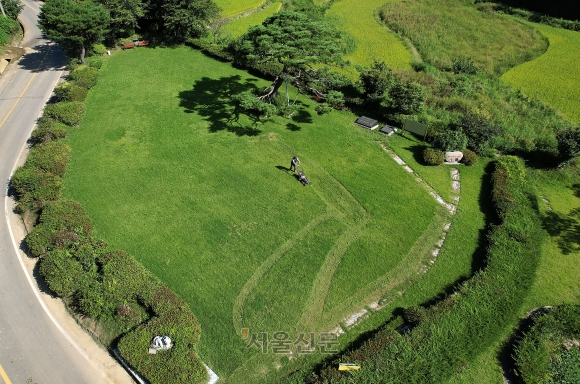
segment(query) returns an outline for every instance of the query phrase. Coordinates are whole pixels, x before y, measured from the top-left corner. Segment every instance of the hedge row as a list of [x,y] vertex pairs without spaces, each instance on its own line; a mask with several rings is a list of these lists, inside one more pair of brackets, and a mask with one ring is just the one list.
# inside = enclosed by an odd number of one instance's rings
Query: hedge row
[[[40,218],[40,222],[26,238],[27,245],[34,256],[40,257],[40,271],[49,287],[57,294],[66,299],[77,312],[95,319],[116,321],[133,330],[122,336],[118,344],[119,351],[126,360],[151,383],[181,382],[200,383],[207,380],[207,373],[196,351],[200,336],[200,325],[187,304],[158,280],[131,256],[122,251],[108,251],[106,243],[91,236],[93,227],[84,209],[75,201],[62,199],[46,206]],[[148,354],[148,348],[154,336],[169,336],[175,345],[170,351],[160,351],[155,355]]]
[[[207,381],[207,373],[196,351],[200,336],[200,326],[188,305],[159,281],[131,256],[122,251],[109,251],[106,243],[92,236],[93,226],[84,208],[73,200],[61,199],[62,180],[70,155],[70,148],[60,140],[66,137],[67,126],[77,126],[81,122],[87,90],[96,84],[100,61],[92,61],[89,66],[79,65],[71,70],[70,82],[59,85],[55,90],[56,104],[48,105],[31,136],[32,148],[26,163],[14,173],[10,184],[17,193],[19,213],[31,211],[39,217],[37,225],[26,237],[26,243],[31,254],[40,258],[40,272],[49,287],[79,314],[118,326],[118,347],[125,360],[151,383],[181,382],[186,383],[201,383]],[[154,336],[170,336],[175,347],[168,351],[160,351],[155,355],[148,354],[148,349]]]
[[580,383],[580,306],[568,305],[563,305],[550,309],[546,312],[539,311],[534,314],[532,318],[533,323],[515,348],[515,356],[516,374],[523,383],[559,382],[564,383]]
[[336,382],[416,383],[425,382],[443,382],[489,347],[500,338],[505,328],[517,320],[519,309],[527,292],[533,283],[544,236],[538,214],[533,187],[526,178],[526,172],[522,159],[506,155],[496,162],[492,178],[493,190],[492,195],[501,223],[493,228],[488,236],[487,269],[477,273],[454,294],[430,308],[406,311],[406,317],[413,320],[416,326],[412,331],[400,337],[392,337],[393,341],[377,351],[373,341],[363,344],[355,355],[352,351],[348,357],[359,357],[348,362],[359,362],[363,366],[359,372],[342,375],[335,370],[340,358],[330,362],[315,372],[300,373],[287,379],[289,383],[299,381],[311,383]]

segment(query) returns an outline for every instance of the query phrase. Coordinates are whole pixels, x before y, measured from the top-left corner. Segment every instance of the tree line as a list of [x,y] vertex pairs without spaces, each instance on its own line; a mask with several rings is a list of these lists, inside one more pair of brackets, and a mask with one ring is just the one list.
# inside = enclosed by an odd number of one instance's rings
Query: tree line
[[211,0],[87,0],[83,1],[67,0],[47,0],[41,8],[38,24],[43,33],[49,38],[60,42],[68,57],[79,57],[83,63],[87,49],[91,49],[93,44],[105,42],[109,45],[114,45],[119,39],[129,37],[140,31],[161,36],[163,40],[182,42],[190,38],[204,35],[211,20],[219,19],[221,9]]

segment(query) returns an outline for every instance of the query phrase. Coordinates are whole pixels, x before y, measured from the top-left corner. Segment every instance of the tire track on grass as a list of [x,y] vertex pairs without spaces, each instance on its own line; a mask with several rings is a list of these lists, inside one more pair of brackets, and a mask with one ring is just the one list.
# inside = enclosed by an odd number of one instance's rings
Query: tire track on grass
[[295,234],[292,238],[288,240],[274,253],[259,266],[251,277],[246,283],[235,300],[232,311],[233,325],[236,332],[240,332],[243,327],[243,308],[250,294],[260,281],[264,275],[266,273],[271,269],[274,264],[298,243],[303,238],[312,230],[325,221],[334,216],[331,212],[327,212],[311,220],[309,223],[297,232]]

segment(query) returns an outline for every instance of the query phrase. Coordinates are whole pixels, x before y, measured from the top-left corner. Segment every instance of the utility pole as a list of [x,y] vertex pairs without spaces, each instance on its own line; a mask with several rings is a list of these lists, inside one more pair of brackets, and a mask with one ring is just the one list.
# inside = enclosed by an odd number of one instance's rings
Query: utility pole
[[0,1],[0,9],[2,13],[2,14],[6,19],[7,17],[5,13],[4,8],[3,8],[1,0]]

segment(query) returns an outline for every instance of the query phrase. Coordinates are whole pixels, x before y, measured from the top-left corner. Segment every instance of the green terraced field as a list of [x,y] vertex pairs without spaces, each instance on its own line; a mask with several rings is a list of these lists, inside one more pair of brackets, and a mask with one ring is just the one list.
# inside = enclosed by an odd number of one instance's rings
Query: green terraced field
[[375,18],[375,12],[389,0],[369,0],[365,1],[349,0],[342,0],[335,2],[325,14],[335,20],[335,24],[354,37],[357,45],[356,51],[345,57],[354,64],[369,66],[376,60],[383,61],[390,67],[400,69],[411,69],[412,57],[408,49],[396,35],[377,22]]
[[223,29],[224,33],[233,37],[238,37],[245,33],[250,26],[257,25],[261,24],[265,19],[273,15],[279,11],[282,5],[282,2],[274,2],[264,9],[254,13],[246,17],[239,18],[232,21],[226,25]]
[[230,17],[234,15],[254,9],[264,4],[266,0],[215,0],[215,2],[222,10],[222,17]]
[[527,95],[541,100],[551,105],[562,112],[567,118],[580,124],[580,64],[580,32],[571,31],[539,24],[533,24],[549,41],[549,48],[544,54],[533,60],[517,66],[504,74],[502,79]]

